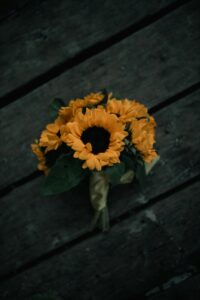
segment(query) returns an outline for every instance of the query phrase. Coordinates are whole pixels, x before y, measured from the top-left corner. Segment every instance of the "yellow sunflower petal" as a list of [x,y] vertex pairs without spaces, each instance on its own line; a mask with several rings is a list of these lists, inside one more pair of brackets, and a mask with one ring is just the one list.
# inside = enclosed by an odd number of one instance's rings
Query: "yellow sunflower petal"
[[84,97],[85,102],[88,104],[95,105],[99,103],[103,100],[104,96],[102,93],[90,93],[90,94]]
[[91,143],[88,143],[84,145],[86,146],[86,147],[89,152],[92,152],[92,147]]
[[148,112],[146,107],[142,104],[134,100],[122,99],[124,100],[119,100],[115,98],[108,100],[106,108],[108,112],[114,114],[118,115],[119,119],[124,123],[132,121],[135,118],[147,117],[148,116]]
[[44,153],[42,152],[38,143],[34,143],[36,144],[32,144],[31,147],[33,152],[37,157],[39,162],[37,166],[39,170],[44,172],[46,176],[48,173],[48,167],[46,165],[46,161]]
[[[85,161],[83,164],[83,168],[88,168],[92,170],[100,170],[107,165],[111,165],[120,161],[119,158],[120,154],[124,147],[124,139],[127,135],[127,133],[124,129],[124,125],[121,124],[116,116],[108,113],[105,109],[101,108],[95,108],[93,109],[87,108],[85,114],[80,111],[78,111],[74,117],[74,120],[67,125],[62,127],[61,133],[61,137],[63,141],[75,151],[74,155],[75,157]],[[105,143],[109,143],[105,147],[105,151],[101,147],[98,151],[94,143],[99,144],[99,140],[95,141],[95,135],[93,134],[90,141],[90,136],[87,137],[88,141],[84,144],[82,140],[82,136],[85,131],[90,128],[96,130],[100,128],[104,129],[104,132],[107,132],[107,139],[110,135],[110,139]],[[92,132],[91,130],[88,132]]]
[[58,132],[60,127],[59,128],[58,124],[51,123],[53,124],[48,124],[46,127],[49,132],[53,133],[57,133]]
[[153,149],[153,145],[155,142],[155,128],[156,124],[154,119],[155,118],[151,117],[147,119],[134,120],[131,124],[132,138],[132,142],[135,146],[135,147],[141,154],[144,160],[145,161],[149,163],[154,159],[157,155],[156,151]]

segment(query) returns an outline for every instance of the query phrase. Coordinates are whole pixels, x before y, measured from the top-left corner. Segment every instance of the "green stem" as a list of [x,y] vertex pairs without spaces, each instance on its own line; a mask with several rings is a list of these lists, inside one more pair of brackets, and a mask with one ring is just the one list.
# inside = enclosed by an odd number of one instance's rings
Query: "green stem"
[[100,211],[96,211],[90,226],[90,227],[91,232],[96,226],[100,227],[103,232],[104,232],[108,231],[110,227],[109,226],[109,215],[107,206],[105,207],[101,210]]

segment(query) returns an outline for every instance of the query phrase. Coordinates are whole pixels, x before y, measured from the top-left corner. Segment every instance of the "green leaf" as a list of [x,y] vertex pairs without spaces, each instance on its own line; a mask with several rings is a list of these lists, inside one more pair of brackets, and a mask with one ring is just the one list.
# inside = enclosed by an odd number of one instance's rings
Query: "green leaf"
[[125,148],[128,153],[133,155],[136,156],[137,155],[137,151],[132,143],[126,138],[125,141],[126,148]]
[[55,164],[51,169],[49,174],[45,179],[44,185],[42,191],[44,195],[52,195],[64,192],[69,190],[78,185],[83,178],[87,175],[87,171],[85,171],[82,167],[82,162],[78,159],[72,157],[72,156],[68,154],[62,156],[57,160]]
[[146,180],[146,177],[145,164],[141,157],[137,154],[135,155],[132,153],[123,151],[123,152],[120,159],[124,162],[126,168],[126,172],[128,170],[133,170],[136,176],[137,181],[138,181],[141,188],[144,188]]
[[50,117],[53,119],[55,119],[56,118],[58,114],[58,110],[63,106],[65,106],[65,104],[63,100],[59,98],[56,98],[50,103],[49,108]]
[[113,166],[109,167],[108,166],[105,170],[105,172],[109,178],[110,183],[114,186],[115,185],[119,184],[120,183],[120,179],[123,174],[124,174],[125,170],[125,165],[122,161],[121,163],[114,164]]
[[49,151],[45,154],[46,164],[48,168],[52,168],[55,163],[56,163],[57,159],[65,154],[69,154],[68,155],[71,153],[72,154],[71,148],[69,147],[64,143],[62,143],[60,147],[56,150],[53,150]]
[[121,156],[121,161],[123,161],[125,165],[126,170],[131,170],[135,171],[136,169],[137,164],[137,160],[136,160],[135,156],[125,152],[126,151],[124,151]]

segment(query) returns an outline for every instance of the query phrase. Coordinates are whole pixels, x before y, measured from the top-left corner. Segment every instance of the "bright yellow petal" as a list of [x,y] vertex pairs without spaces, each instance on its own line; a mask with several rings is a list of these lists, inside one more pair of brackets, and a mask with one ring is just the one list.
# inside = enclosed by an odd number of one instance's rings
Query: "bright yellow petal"
[[52,133],[57,133],[59,130],[59,126],[57,124],[51,123],[53,124],[49,124],[46,126],[47,130],[51,132]]
[[[75,151],[74,156],[75,157],[85,161],[82,168],[88,168],[92,170],[101,170],[103,166],[110,165],[116,162],[119,162],[119,158],[120,154],[124,147],[124,139],[127,135],[127,133],[124,129],[124,125],[121,124],[116,116],[108,113],[105,109],[101,108],[93,108],[95,109],[86,108],[85,115],[79,110],[74,117],[73,121],[62,127],[61,133],[61,137],[63,141]],[[104,128],[110,135],[110,142],[106,151],[102,153],[93,153],[93,147],[91,142],[84,144],[81,138],[84,131],[93,127],[97,127]],[[74,106],[74,103],[69,104]]]

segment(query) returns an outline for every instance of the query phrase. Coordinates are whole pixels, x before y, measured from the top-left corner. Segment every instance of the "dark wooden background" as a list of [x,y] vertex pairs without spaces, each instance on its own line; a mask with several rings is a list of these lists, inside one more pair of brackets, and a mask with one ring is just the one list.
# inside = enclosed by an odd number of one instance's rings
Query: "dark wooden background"
[[[0,299],[18,300],[125,299],[171,300],[176,299],[195,300],[200,299],[200,133],[200,1],[150,0],[108,0],[104,1],[74,0],[20,0],[10,1],[1,0],[0,9],[0,187]],[[93,213],[89,202],[88,188],[84,185],[60,196],[43,198],[39,192],[43,178],[36,170],[36,160],[30,149],[30,145],[39,134],[48,120],[47,106],[54,97],[68,99],[83,96],[92,91],[98,91],[104,87],[118,97],[135,98],[147,105],[157,122],[157,149],[162,159],[148,177],[146,188],[142,191],[136,186],[120,186],[110,191],[109,206],[111,221],[111,231],[105,235],[98,230],[91,232],[87,228]]]

